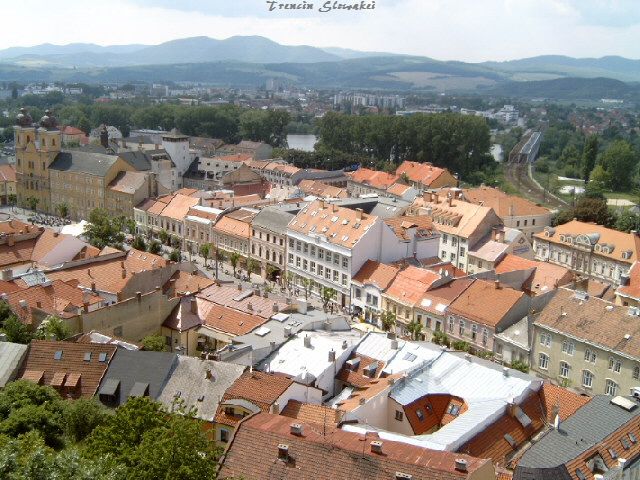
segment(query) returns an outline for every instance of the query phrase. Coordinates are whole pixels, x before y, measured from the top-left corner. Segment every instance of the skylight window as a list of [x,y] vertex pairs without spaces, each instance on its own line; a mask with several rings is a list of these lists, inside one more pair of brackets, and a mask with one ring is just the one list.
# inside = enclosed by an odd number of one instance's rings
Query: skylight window
[[102,362],[106,362],[107,358],[107,354],[105,353],[100,353],[99,356],[99,361]]
[[620,441],[622,445],[625,450],[629,450],[630,449],[630,445],[629,441],[625,438],[623,436]]
[[331,222],[334,223],[336,223],[339,217],[337,216],[335,216],[331,218]]
[[61,360],[61,359],[63,355],[63,351],[61,350],[54,352],[54,360]]
[[91,352],[85,352],[84,357],[84,361],[86,362],[90,362],[91,360],[92,355]]
[[411,362],[416,361],[414,360],[418,357],[416,355],[410,352],[407,352],[403,358],[405,360]]
[[423,421],[424,419],[424,413],[421,409],[417,409],[419,410],[416,410],[416,415],[420,421]]
[[460,406],[452,403],[453,404],[450,404],[448,409],[448,413],[454,416],[458,416],[460,412]]
[[609,448],[608,451],[612,459],[615,460],[618,458],[618,455],[615,449],[611,448]]

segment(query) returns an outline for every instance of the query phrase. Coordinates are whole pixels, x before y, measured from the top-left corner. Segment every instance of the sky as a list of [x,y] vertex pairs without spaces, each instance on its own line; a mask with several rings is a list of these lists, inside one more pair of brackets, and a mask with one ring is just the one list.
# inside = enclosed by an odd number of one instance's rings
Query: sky
[[[21,0],[4,6],[0,29],[0,49],[16,46],[30,46],[44,43],[63,44],[80,42],[104,45],[137,43],[156,44],[179,38],[205,36],[221,39],[236,35],[261,35],[286,45],[334,46],[367,51],[399,53],[426,56],[438,59],[477,62],[491,60],[500,61],[549,54],[589,57],[614,55],[640,59],[640,0],[375,0],[375,8],[361,11],[318,11],[326,0],[306,0],[306,4],[313,4],[313,10],[270,10],[266,0],[111,0],[107,2],[88,2],[84,0],[59,0],[53,3],[45,0]],[[303,4],[305,0],[279,0],[274,4],[285,3]],[[354,0],[338,0],[338,3],[361,3]],[[372,4],[373,0],[364,0],[364,4]]]

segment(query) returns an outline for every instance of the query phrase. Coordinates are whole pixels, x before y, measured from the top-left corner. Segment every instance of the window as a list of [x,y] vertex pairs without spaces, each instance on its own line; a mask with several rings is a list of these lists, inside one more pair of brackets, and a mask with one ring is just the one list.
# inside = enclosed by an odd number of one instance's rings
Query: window
[[460,406],[453,403],[450,403],[447,410],[447,413],[451,414],[453,416],[458,416],[460,412]]
[[448,328],[450,333],[453,333],[454,327],[454,320],[451,316],[449,319],[449,323]]
[[310,249],[310,255],[315,257],[316,253],[316,248],[315,246],[311,246]]
[[304,254],[308,254],[308,247],[309,247],[307,243],[305,243],[303,248],[303,252]]
[[632,377],[637,380],[640,376],[640,366],[635,366],[633,370]]
[[294,241],[293,239],[289,239],[289,248],[294,248]]
[[417,409],[416,411],[416,415],[420,422],[424,420],[424,413],[421,409]]
[[464,335],[465,328],[465,324],[464,320],[460,320],[459,323],[459,335],[462,336]]
[[465,255],[465,248],[463,247],[462,246],[459,250],[459,255],[460,257],[464,257]]
[[568,355],[573,355],[575,351],[575,346],[574,342],[569,340],[565,340],[562,344],[562,352]]
[[348,269],[348,259],[347,257],[343,257],[342,262],[342,267],[346,269],[347,267]]
[[488,343],[488,332],[487,328],[484,328],[483,331],[483,335],[482,342],[483,346],[486,346]]
[[564,362],[560,362],[560,374],[559,372],[560,377],[564,378],[568,378],[570,369],[570,365],[568,363]]
[[324,250],[320,248],[318,250],[318,258],[321,260],[325,259],[324,258]]
[[398,410],[396,410],[395,413],[395,420],[399,421],[403,421],[403,412]]
[[590,349],[586,349],[585,352],[584,357],[585,361],[587,361],[591,363],[595,363],[597,356],[597,355],[595,351]]
[[289,253],[288,256],[288,263],[292,264],[293,262],[294,257],[293,254]]
[[439,257],[443,260],[446,260],[446,251],[443,250],[441,253],[441,257]]
[[546,347],[550,347],[551,345],[551,335],[543,332],[543,333],[540,334],[540,344]]
[[300,241],[296,241],[296,249],[297,251],[301,251],[301,247],[302,245]]
[[345,286],[347,285],[347,276],[346,274],[342,274],[341,281],[342,285]]
[[301,260],[300,257],[296,256],[296,267],[298,267],[299,268],[301,264]]
[[229,440],[229,431],[225,429],[221,429],[220,432],[220,442],[225,443],[227,443]]
[[606,380],[605,393],[607,395],[614,396],[617,394],[618,386],[613,380],[609,379]]
[[448,236],[447,234],[443,234],[442,237],[442,242],[443,244],[447,244],[448,240]]
[[549,356],[543,353],[539,353],[539,368],[543,370],[548,370],[549,358]]
[[582,383],[583,387],[590,388],[592,388],[594,376],[591,372],[587,370],[583,370],[582,379]]
[[474,342],[476,341],[477,337],[477,332],[478,328],[476,324],[473,324],[472,327],[472,332],[471,337]]
[[608,368],[616,373],[620,373],[621,369],[621,360],[617,359],[613,357],[609,357],[609,366]]
[[329,263],[332,261],[332,253],[328,251],[326,253],[326,262]]

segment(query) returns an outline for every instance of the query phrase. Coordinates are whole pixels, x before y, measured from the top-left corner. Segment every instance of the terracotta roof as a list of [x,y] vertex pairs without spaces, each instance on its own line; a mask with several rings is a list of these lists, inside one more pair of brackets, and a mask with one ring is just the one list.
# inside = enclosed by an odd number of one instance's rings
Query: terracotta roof
[[65,126],[63,130],[62,129],[62,134],[67,135],[85,135],[85,133],[81,130],[75,127],[71,126]]
[[366,402],[375,397],[381,394],[388,394],[388,392],[393,386],[391,382],[402,378],[402,373],[389,375],[383,378],[376,378],[371,380],[366,386],[355,388],[349,397],[337,403],[337,407],[347,412],[350,412],[358,408],[363,404],[359,403],[362,401]]
[[253,170],[245,164],[242,164],[239,168],[226,173],[222,176],[221,181],[224,186],[247,183],[256,183],[267,182],[261,174]]
[[409,266],[397,274],[386,291],[386,295],[394,300],[406,305],[414,305],[420,301],[428,290],[430,290],[435,283],[441,280],[441,276],[430,270]]
[[[163,326],[181,332],[197,327],[202,325],[204,319],[215,305],[211,302],[198,298],[190,296],[185,296],[180,299],[180,304],[175,307],[167,318],[163,323]],[[197,310],[195,314],[192,310],[192,300],[195,298]]]
[[[533,392],[518,406],[531,421],[531,425],[524,427],[514,414],[508,411],[461,447],[458,451],[477,457],[490,459],[496,464],[505,466],[517,450],[527,441],[545,426],[546,415],[540,396],[537,392]],[[515,443],[515,449],[508,441],[509,436]]]
[[204,325],[208,326],[217,330],[233,335],[244,335],[265,323],[266,319],[230,308],[220,305],[214,304],[204,319]]
[[244,209],[240,209],[221,217],[216,223],[213,228],[213,230],[219,233],[232,235],[243,238],[249,238],[251,233],[251,220],[257,213]]
[[[386,480],[397,478],[397,472],[405,473],[415,480],[449,480],[470,478],[480,469],[487,468],[491,471],[488,461],[449,452],[431,450],[404,443],[384,440],[381,454],[371,452],[370,442],[380,438],[374,433],[368,434],[365,443],[361,434],[339,430],[325,432],[301,421],[303,432],[301,436],[290,433],[291,418],[261,413],[242,422],[225,456],[220,473],[221,478],[240,477],[250,480],[261,480],[271,478],[309,480],[357,479]],[[468,472],[461,472],[455,469],[456,458],[466,459]],[[288,456],[286,461],[278,458],[280,445],[288,446]]]
[[389,286],[400,270],[400,268],[395,266],[382,263],[372,260],[367,260],[361,268],[352,279],[352,282],[356,282],[364,285],[366,284],[370,284],[374,285],[381,290],[386,290]]
[[164,286],[163,290],[167,292],[171,280],[174,280],[174,296],[179,296],[196,293],[214,284],[215,281],[204,276],[194,273],[193,274],[179,270],[175,272]]
[[479,187],[472,189],[464,189],[463,193],[465,200],[475,204],[479,204],[493,208],[497,215],[502,218],[514,216],[522,216],[545,215],[552,213],[548,209],[520,197],[513,195],[509,195],[496,188],[488,187]]
[[147,174],[143,172],[125,171],[119,173],[109,185],[108,188],[114,191],[129,194],[133,194],[143,187],[147,179]]
[[616,292],[617,294],[635,299],[640,299],[640,264],[637,260],[632,266],[629,272],[629,281],[628,285],[623,285],[618,288]]
[[16,182],[16,173],[15,166],[10,164],[2,164],[0,167],[0,182]]
[[412,188],[411,186],[405,185],[401,183],[395,183],[387,188],[387,193],[398,196],[403,196],[408,190]]
[[[257,371],[245,371],[233,384],[225,393],[222,400],[239,399],[248,401],[254,404],[263,411],[267,411],[293,383],[293,380],[286,376],[278,375]],[[214,421],[230,425],[234,425],[238,423],[240,419],[234,416],[225,415],[223,407],[220,407]]]
[[431,163],[421,163],[413,161],[404,161],[396,170],[396,174],[400,176],[405,173],[409,179],[413,182],[419,183],[427,187],[431,186],[435,180],[442,175],[449,172],[445,169],[433,166]]
[[298,184],[298,188],[306,195],[312,195],[325,198],[345,198],[349,196],[348,193],[345,189],[330,185],[328,185],[323,182],[315,180],[305,179]]
[[0,280],[0,293],[10,293],[18,291],[23,289],[23,288],[15,283],[10,281]]
[[[190,208],[198,204],[200,199],[180,194],[176,194],[161,212],[161,216],[171,218],[177,220],[183,220]],[[150,208],[149,212],[153,213]]]
[[29,224],[16,219],[12,219],[0,222],[0,234],[15,234],[24,233],[24,234],[37,232],[39,229],[39,227],[34,225]]
[[[582,241],[593,246],[598,245],[598,250],[593,249],[593,255],[631,264],[639,259],[638,252],[640,245],[640,238],[630,233],[622,232],[604,227],[600,225],[573,220],[567,223],[553,227],[545,227],[544,232],[535,233],[534,237],[540,240],[562,245],[571,248],[576,248],[575,242]],[[604,253],[600,247],[610,247],[610,252]],[[622,257],[628,251],[627,259]],[[572,243],[568,243],[567,239],[571,239]],[[564,242],[561,237],[565,238]]]
[[511,254],[506,254],[495,266],[495,270],[497,274],[503,274],[514,271],[533,270],[528,279],[524,282],[522,288],[527,292],[534,294],[544,293],[560,286],[566,285],[572,281],[573,275],[571,271],[561,266],[545,262],[530,260]]
[[[62,342],[38,340],[32,340],[20,374],[21,378],[36,380],[38,375],[34,376],[32,372],[43,372],[41,385],[51,385],[56,374],[58,379],[62,380],[61,388],[57,388],[64,396],[68,395],[74,398],[84,397],[89,398],[95,394],[102,378],[106,371],[111,360],[117,349],[115,345],[88,343]],[[62,352],[61,358],[57,361],[54,357],[58,351]],[[104,361],[101,361],[101,354],[105,354]],[[79,389],[74,387],[79,383]]]
[[44,229],[44,230],[37,240],[32,255],[32,261],[37,263],[42,261],[46,255],[52,251],[59,244],[70,239],[76,240],[75,238],[69,235],[61,234],[49,229]]
[[508,288],[496,288],[493,282],[481,280],[476,280],[449,305],[449,312],[490,327],[495,328],[499,323],[520,300],[524,297],[525,293]]
[[282,410],[281,415],[306,423],[328,428],[336,428],[342,419],[344,412],[338,409],[334,409],[323,405],[305,403],[295,400],[289,400],[285,408]]
[[101,297],[93,293],[83,291],[83,290],[59,280],[54,280],[48,286],[38,285],[8,293],[7,300],[12,310],[24,324],[33,324],[33,309],[39,310],[47,315],[56,315],[66,319],[78,315],[84,304],[92,305],[104,301]]
[[433,225],[432,218],[426,215],[413,215],[411,216],[406,216],[387,218],[384,221],[394,232],[399,239],[406,241],[411,240],[408,234],[408,230],[416,228],[420,235],[430,237],[438,234]]
[[421,197],[417,197],[412,205],[411,210],[418,214],[427,215],[431,217],[433,224],[433,228],[445,233],[456,235],[467,238],[477,232],[481,225],[486,225],[489,227],[501,223],[500,220],[491,208],[473,204],[456,199],[451,199],[451,206],[448,199],[439,197],[436,203],[436,194],[433,194],[433,201],[428,200],[430,193],[426,193]]
[[[385,362],[376,360],[367,356],[352,354],[349,359],[350,360],[358,359],[358,363],[356,368],[350,368],[346,362],[336,376],[336,379],[341,381],[346,384],[360,388],[365,388],[370,384],[372,380],[378,378],[385,366]],[[377,367],[372,377],[366,376],[364,374],[365,369],[373,363],[377,363]]]
[[289,224],[288,228],[293,231],[307,235],[324,235],[328,242],[351,249],[368,230],[374,225],[378,218],[359,211],[355,211],[347,208],[327,203],[321,200],[316,200],[301,210]]
[[301,169],[292,165],[284,164],[276,164],[274,168],[272,169],[283,173],[284,173],[290,176],[293,175],[299,171]]
[[199,292],[196,296],[209,302],[226,306],[239,311],[266,319],[270,318],[274,313],[273,309],[274,303],[278,305],[278,311],[284,311],[287,307],[286,303],[278,302],[271,298],[266,298],[256,295],[245,296],[247,291],[239,291],[236,287],[229,285],[219,285],[213,284]]
[[[124,289],[133,276],[141,272],[166,267],[169,262],[160,256],[130,248],[125,257],[109,259],[64,269],[47,272],[47,277],[52,280],[58,280],[68,281],[76,279],[81,286],[89,289],[94,283],[97,290],[116,294]],[[149,289],[153,289],[156,285],[148,285]]]
[[561,421],[565,420],[576,412],[577,410],[590,401],[591,397],[580,395],[565,388],[546,382],[542,385],[540,396],[546,415],[547,422],[552,423],[555,421],[556,409]]
[[[640,358],[640,323],[636,315],[631,315],[628,307],[618,306],[595,297],[585,296],[565,288],[559,288],[554,296],[535,321],[535,325],[551,328],[564,334],[590,343],[628,355],[634,358]],[[630,339],[625,339],[625,335],[630,335]]]
[[234,162],[241,163],[249,161],[252,159],[252,155],[246,154],[231,154],[233,155],[229,155],[214,157],[215,161],[216,160],[227,162]]
[[449,394],[429,394],[423,396],[408,404],[402,407],[406,417],[410,424],[414,435],[421,435],[440,428],[458,418],[449,412],[450,405],[458,407],[459,411],[458,416],[464,414],[468,409],[468,407],[463,399]]
[[6,268],[15,265],[19,265],[27,263],[30,263],[32,258],[37,239],[32,239],[16,242],[12,247],[5,243],[0,245],[0,267]]
[[178,195],[191,196],[199,191],[197,189],[189,188],[180,188],[174,192],[174,195]]
[[382,171],[378,171],[365,168],[361,168],[353,172],[348,174],[351,181],[373,187],[378,189],[385,190],[392,185],[398,180],[399,176]]

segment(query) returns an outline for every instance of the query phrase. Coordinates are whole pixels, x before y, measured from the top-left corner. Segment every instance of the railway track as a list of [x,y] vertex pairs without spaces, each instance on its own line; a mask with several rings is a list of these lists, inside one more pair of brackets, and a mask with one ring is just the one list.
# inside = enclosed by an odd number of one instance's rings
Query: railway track
[[526,198],[533,202],[548,206],[553,209],[560,209],[565,208],[569,205],[562,200],[551,195],[537,184],[529,175],[528,163],[507,163],[505,166],[505,179]]

